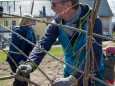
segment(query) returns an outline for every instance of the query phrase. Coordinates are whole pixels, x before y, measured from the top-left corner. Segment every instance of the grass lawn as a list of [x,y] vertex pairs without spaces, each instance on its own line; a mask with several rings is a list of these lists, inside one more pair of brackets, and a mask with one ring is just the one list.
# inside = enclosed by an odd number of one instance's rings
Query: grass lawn
[[[51,54],[55,56],[57,56],[61,54],[62,56],[63,53],[62,48],[60,46],[54,45],[56,46],[53,46],[49,52]],[[7,56],[4,52],[0,51],[0,62],[5,62],[6,58],[6,56]]]
[[110,41],[106,42],[107,41],[103,42],[103,47],[102,45],[103,48],[109,45],[110,46],[111,45],[115,46],[115,43]]
[[6,60],[6,56],[7,56],[4,52],[0,51],[0,62],[4,62]]
[[[9,86],[5,84],[10,83],[5,80],[0,80],[0,86]],[[0,72],[0,77],[10,75],[8,72],[2,72],[1,74]],[[8,78],[8,80],[9,80],[9,79]]]
[[63,51],[60,45],[55,45],[50,49],[49,53],[55,56],[62,55],[63,53]]
[[[51,54],[55,56],[62,55],[63,53],[63,51],[60,45],[54,45],[49,52]],[[7,56],[4,52],[0,51],[0,62],[5,62],[6,58],[6,56]],[[115,47],[115,43],[113,42],[106,42],[108,43],[104,42],[102,47],[104,48],[105,47],[109,45],[114,45]]]

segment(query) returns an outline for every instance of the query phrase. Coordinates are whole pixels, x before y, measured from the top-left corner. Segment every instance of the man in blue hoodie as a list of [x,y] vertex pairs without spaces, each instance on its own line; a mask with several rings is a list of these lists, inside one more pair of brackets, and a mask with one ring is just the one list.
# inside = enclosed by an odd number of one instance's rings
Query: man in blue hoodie
[[[58,38],[59,41],[62,46],[64,53],[64,62],[65,62],[75,67],[80,69],[80,70],[84,71],[85,66],[86,54],[86,35],[83,33],[79,32],[76,30],[72,30],[65,28],[61,26],[56,26],[49,24],[42,38],[37,44],[39,46],[40,46],[47,51],[49,51],[56,40]],[[88,5],[84,5],[79,2],[79,0],[51,0],[51,4],[52,4],[51,8],[53,9],[56,14],[56,16],[52,22],[59,24],[65,25],[69,26],[74,27],[77,29],[87,30],[88,29],[88,25],[86,19],[90,16],[91,10],[91,9]],[[53,82],[52,86],[74,86],[78,85],[79,86],[83,86],[83,78],[79,78],[84,76],[81,73],[77,72],[72,68],[65,64],[64,65],[64,78],[62,78]],[[103,63],[102,46],[102,39],[96,37],[92,37],[94,38],[93,42],[94,58],[95,56],[94,67],[94,72],[93,70],[95,77],[96,77],[102,80],[103,80],[103,70],[104,68]],[[46,53],[45,53],[36,47],[34,47],[29,57],[30,59],[38,65],[39,65]],[[24,64],[19,67],[20,70],[24,70],[23,73],[24,74],[28,74],[36,69],[36,68],[33,63],[29,62],[31,61],[26,61]],[[102,35],[102,23],[99,17],[97,16],[96,20],[94,25],[93,32],[94,33]],[[95,82],[96,86],[102,86],[104,85],[98,82]],[[91,80],[89,80],[89,86],[92,85]],[[17,68],[17,74],[19,74],[21,73]],[[71,84],[75,83],[74,84],[74,85]],[[91,66],[94,64],[90,65]]]

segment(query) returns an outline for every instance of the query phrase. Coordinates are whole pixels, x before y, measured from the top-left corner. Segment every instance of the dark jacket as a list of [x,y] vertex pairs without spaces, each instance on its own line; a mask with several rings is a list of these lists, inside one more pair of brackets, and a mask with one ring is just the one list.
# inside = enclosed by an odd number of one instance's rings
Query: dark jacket
[[[39,47],[40,44],[40,47],[44,48],[46,51],[49,51],[51,47],[54,43],[58,37],[59,35],[59,28],[58,26],[54,26],[50,24],[49,23],[48,27],[47,27],[45,32],[41,40],[37,43]],[[99,46],[99,44],[102,45],[102,39],[100,38],[94,37],[96,43],[93,43],[94,52],[96,53],[94,53],[96,58],[94,59],[96,59],[96,63],[97,65],[101,63],[100,62],[101,57],[100,59],[102,51],[102,46]],[[45,55],[45,53],[41,51],[36,47],[32,50],[32,51],[29,57],[31,57],[29,58],[35,62],[35,63],[39,65]],[[95,22],[94,28],[93,31],[94,33],[102,35],[102,23],[99,17],[98,17]],[[85,6],[83,5],[79,5],[81,6],[81,12],[80,17],[84,16],[87,12],[88,10],[89,9]],[[57,23],[61,23],[59,22],[60,20],[59,18],[55,18],[54,21]]]
[[[34,46],[33,46],[22,39],[18,36],[14,34],[12,34],[12,37],[11,42],[23,52],[28,56],[29,56],[29,54],[32,50]],[[36,43],[35,35],[34,34],[33,29],[27,26],[19,26],[21,27],[16,27],[14,28],[14,32],[15,32],[22,36],[28,40],[34,43]],[[19,61],[20,63],[21,60],[25,60],[23,61],[27,60],[26,57],[25,57],[21,54],[16,54],[16,53],[21,53],[10,44],[9,52],[7,53],[16,61],[17,65]],[[13,64],[13,63],[9,57],[7,55],[7,59],[6,60],[10,63],[8,64]],[[11,53],[13,52],[17,52],[15,53]]]

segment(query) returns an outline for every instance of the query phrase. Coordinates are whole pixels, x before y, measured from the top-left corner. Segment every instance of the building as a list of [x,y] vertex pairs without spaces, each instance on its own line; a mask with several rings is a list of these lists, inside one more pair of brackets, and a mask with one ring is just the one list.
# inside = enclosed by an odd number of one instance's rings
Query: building
[[[113,31],[112,27],[113,29],[112,22],[112,18],[114,15],[111,8],[110,7],[109,2],[108,4],[108,0],[101,0],[100,6],[99,8],[98,15],[101,17],[103,26],[103,34],[106,35],[112,36],[112,29]],[[26,5],[25,7],[24,3],[27,3],[27,1],[26,1],[23,3],[23,1],[20,1],[20,2],[17,0],[17,2],[11,1],[3,1],[5,2],[0,1],[1,5],[2,7],[3,5],[4,10],[3,12],[13,13],[15,14],[22,15],[22,13],[29,12],[29,9],[31,9],[31,6]],[[39,14],[37,14],[38,10],[37,11],[38,7],[37,9],[38,5],[38,2],[41,3],[38,1],[35,1],[34,6],[33,8],[35,8],[31,11],[33,11],[33,16],[34,14],[35,18],[42,20],[46,20],[51,16],[47,16],[47,13],[52,11],[51,10],[51,9],[47,7],[51,7],[49,6],[51,5],[49,1],[41,1],[44,2],[49,4],[47,5],[45,5],[47,9],[46,10],[47,11],[49,11],[45,13],[44,11],[45,9],[43,5],[43,7],[42,10],[39,10]],[[19,18],[17,17],[12,17],[4,15],[1,19],[0,17],[1,22],[0,20],[0,24],[2,24],[9,28],[10,29],[15,26],[18,25]],[[44,23],[37,23],[36,21],[36,25],[34,27],[35,33],[37,37],[42,37],[43,34],[47,25]],[[80,2],[87,4],[92,7],[93,5],[94,0],[83,0]],[[30,4],[29,2],[28,4]],[[27,10],[24,10],[25,9]],[[44,15],[45,14],[45,17]],[[8,38],[8,35],[7,36]]]
[[[32,11],[31,12],[35,10],[35,9],[33,10],[29,8],[31,8],[32,7],[27,8],[28,7],[23,5],[25,5],[23,2],[23,1],[19,2],[9,1],[0,1],[0,8],[3,12],[11,14],[19,15],[20,16],[24,14],[22,13],[30,13],[30,10]],[[12,30],[14,26],[18,26],[19,25],[18,23],[20,18],[15,16],[2,15],[0,18],[0,33],[6,38],[10,40],[11,39],[11,35],[12,33],[1,26],[2,25],[6,27],[11,30]],[[43,34],[47,25],[47,24],[39,22],[36,21],[35,25],[33,25],[33,26],[37,40],[38,39],[41,37],[42,37]],[[34,17],[39,20],[43,20],[45,21],[51,18],[49,17],[51,16],[46,16],[46,9],[44,5],[42,8],[42,10],[38,11],[41,13],[37,14],[34,14]],[[5,43],[6,41],[2,38],[4,37],[0,37],[0,45]],[[26,7],[26,8],[25,10],[24,7]],[[29,2],[27,1],[25,1],[25,2]],[[22,5],[23,8],[21,8]],[[29,3],[28,5],[30,6]],[[37,3],[36,4],[37,6]]]
[[[38,7],[34,7],[35,6],[38,6],[38,2],[36,0],[34,4],[34,6],[33,4],[33,8],[35,9],[32,9],[32,5],[31,1],[17,1],[19,0],[15,1],[16,0],[12,1],[0,1],[0,7],[3,7],[2,11],[6,13],[13,14],[21,16],[22,15],[25,13],[30,13],[31,10],[31,13],[36,19],[41,20],[45,20],[45,21],[49,19],[50,16],[47,16],[46,13],[46,7],[44,5],[42,6],[42,10],[39,10],[38,12],[37,8]],[[19,17],[4,15],[0,18],[0,24],[1,24],[10,29],[11,31],[14,26],[18,26],[19,25],[18,23],[20,18]],[[35,31],[36,37],[39,38],[37,37],[42,37],[43,34],[47,25],[44,23],[38,22],[40,23],[36,22],[36,25],[33,25],[33,27]],[[7,38],[11,38],[11,33],[7,31],[5,31],[5,29],[0,26],[1,34],[2,32],[4,37],[5,36]],[[50,1],[46,1],[45,3],[42,3],[45,4],[47,2],[48,2]],[[25,5],[24,2],[25,3],[27,3],[26,7]],[[38,14],[36,13],[39,12]],[[37,12],[35,12],[36,10]]]
[[[98,12],[98,14],[100,17],[102,21],[103,31],[104,36],[105,35],[112,36],[113,27],[112,24],[112,18],[114,15],[111,8],[110,9],[110,5],[108,1],[108,0],[101,0],[100,5]],[[93,7],[94,0],[83,0],[80,2],[87,4],[92,7]],[[115,6],[115,3],[114,4]]]
[[[12,30],[14,26],[19,26],[19,23],[18,23],[20,19],[19,17],[2,17],[1,19],[0,17],[1,22],[0,20],[0,24],[4,25],[6,27],[11,30]],[[47,25],[45,23],[37,22],[36,20],[35,25],[33,25],[34,30],[37,38],[42,37],[43,34]],[[1,33],[7,34],[7,36],[3,35],[7,38],[12,38],[11,37],[11,32],[7,31],[7,29],[6,29],[1,26],[0,25],[0,29]],[[48,18],[49,17],[45,17],[35,16],[36,19],[40,20],[44,21],[42,20],[46,21]],[[9,37],[9,36],[10,36],[10,37]]]

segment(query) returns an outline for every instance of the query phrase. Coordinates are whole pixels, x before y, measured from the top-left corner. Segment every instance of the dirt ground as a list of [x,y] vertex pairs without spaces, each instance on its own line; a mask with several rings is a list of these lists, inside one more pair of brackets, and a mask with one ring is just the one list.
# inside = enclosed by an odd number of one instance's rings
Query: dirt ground
[[[39,67],[46,75],[48,78],[48,79],[43,75],[45,74],[43,74],[37,69],[32,73],[31,74],[31,80],[35,82],[41,86],[49,86],[52,84],[49,82],[57,78],[62,77],[63,77],[63,64],[62,64],[58,61],[52,58],[53,57],[46,56],[43,60]],[[8,74],[9,76],[11,71],[9,66],[7,62],[2,62],[4,63],[0,63],[0,75],[2,72],[3,75],[2,76],[6,75],[7,76]],[[13,79],[9,79],[2,81],[5,83],[1,85],[0,86],[12,86]],[[61,56],[57,56],[61,59],[63,57]]]

